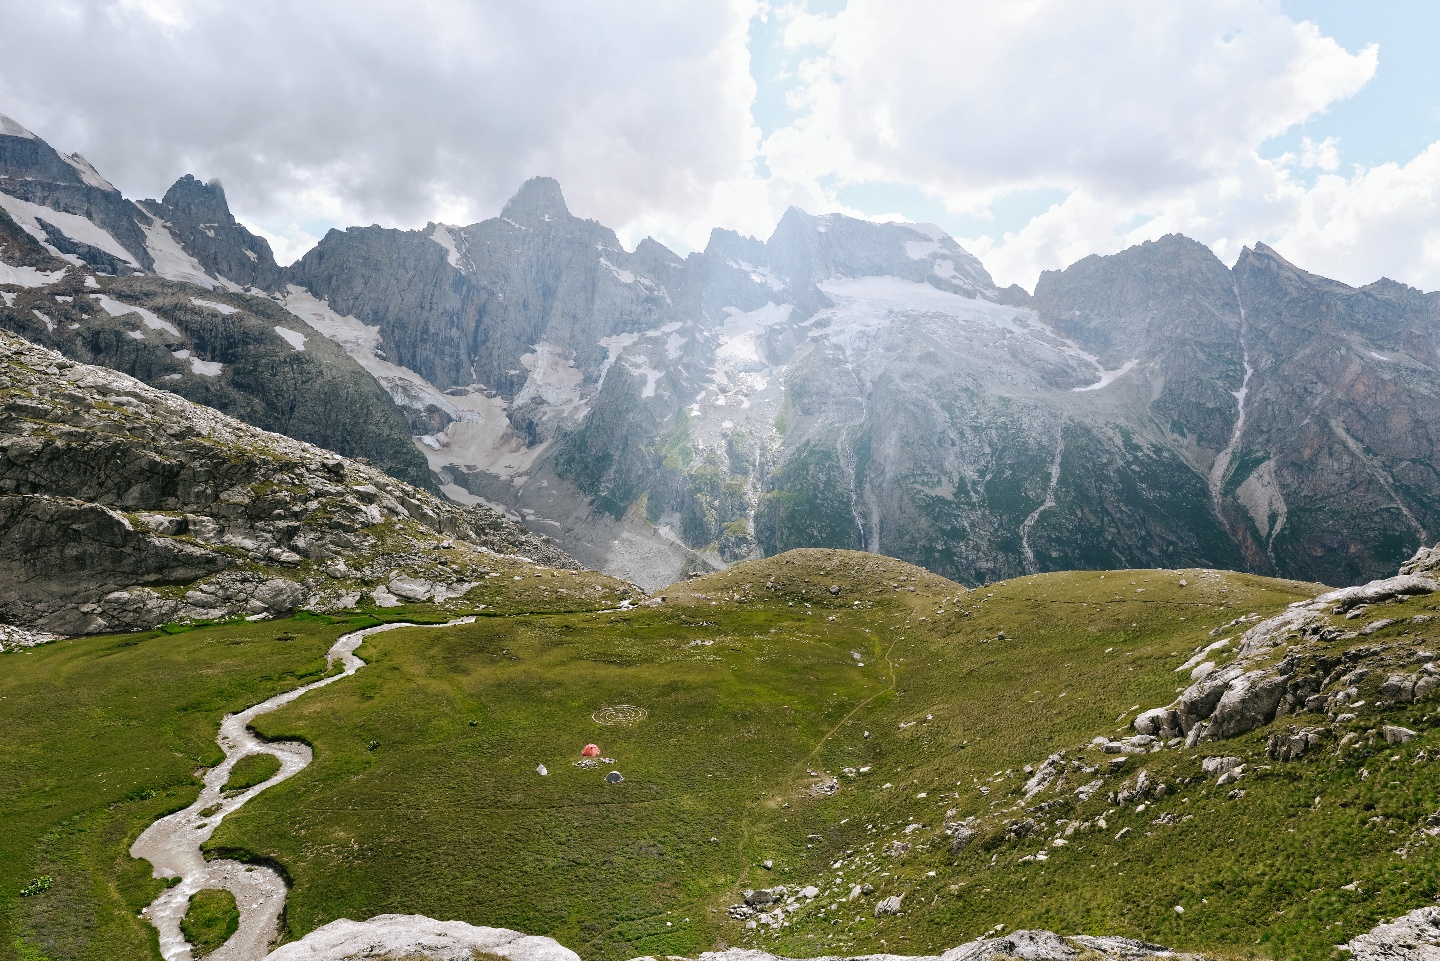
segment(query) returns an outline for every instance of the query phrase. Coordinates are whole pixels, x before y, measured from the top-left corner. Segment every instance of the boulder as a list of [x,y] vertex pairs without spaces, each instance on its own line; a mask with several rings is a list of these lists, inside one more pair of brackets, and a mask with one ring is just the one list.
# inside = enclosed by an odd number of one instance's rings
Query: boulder
[[1267,740],[1267,755],[1273,760],[1284,762],[1299,758],[1322,742],[1325,735],[1324,729],[1315,728],[1296,729],[1292,727],[1286,731],[1273,733]]
[[1219,776],[1237,768],[1243,767],[1243,759],[1231,756],[1205,757],[1201,763],[1202,770],[1206,775]]
[[1180,730],[1179,716],[1175,710],[1166,707],[1148,710],[1143,712],[1134,719],[1132,726],[1138,735],[1148,735],[1161,737],[1167,740]]
[[1206,739],[1225,739],[1254,729],[1272,721],[1286,688],[1287,678],[1273,671],[1258,670],[1245,673],[1228,684],[1216,706],[1206,732]]
[[903,895],[895,895],[882,899],[876,903],[874,910],[874,914],[875,918],[897,915],[900,911]]
[[1418,737],[1418,733],[1410,729],[1396,725],[1385,724],[1382,728],[1382,733],[1387,743],[1392,744],[1404,744]]

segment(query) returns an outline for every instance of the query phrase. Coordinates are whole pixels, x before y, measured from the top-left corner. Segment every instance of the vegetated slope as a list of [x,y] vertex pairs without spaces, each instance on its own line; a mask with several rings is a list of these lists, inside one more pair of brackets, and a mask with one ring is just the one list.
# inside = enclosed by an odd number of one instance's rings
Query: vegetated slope
[[[1438,750],[1431,711],[1435,612],[1431,560],[1422,556],[1408,577],[1310,603],[1323,587],[1199,569],[1057,574],[1020,578],[973,592],[909,565],[862,553],[800,550],[673,587],[635,610],[577,613],[567,571],[495,578],[491,607],[529,615],[481,617],[474,625],[374,636],[360,650],[366,669],[261,720],[265,736],[305,738],[316,750],[314,764],[225,820],[210,848],[281,865],[294,885],[287,903],[288,936],[297,937],[332,919],[404,911],[554,936],[586,958],[695,953],[726,942],[790,955],[934,952],[1005,927],[1130,936],[1221,956],[1311,957],[1429,901],[1440,887],[1428,849],[1440,795],[1428,768]],[[124,805],[95,809],[90,782],[127,793],[146,783],[150,733],[185,724],[200,759],[219,713],[178,698],[195,671],[265,696],[252,672],[315,622],[294,620],[55,644],[5,656],[9,687],[0,707],[25,763],[7,767],[20,835],[6,860],[26,881],[48,874],[56,890],[0,903],[15,932],[72,946],[54,957],[104,957],[93,932],[114,930],[152,892],[121,855],[151,809],[118,823]],[[128,665],[162,650],[170,673],[146,706]],[[35,701],[64,667],[81,697],[45,712]],[[1281,677],[1279,701],[1256,706],[1250,692],[1274,692],[1264,676]],[[136,749],[100,750],[135,725]],[[602,747],[596,767],[575,766],[587,742]],[[1145,734],[1180,723],[1195,741]]]
[[[496,563],[515,554],[543,564],[574,567],[568,557],[499,512],[448,503],[357,462],[247,425],[106,368],[76,364],[51,351],[0,332],[0,617],[7,623],[65,633],[89,633],[243,615],[272,615],[297,609],[342,610],[367,600],[382,605],[411,601],[458,602],[500,574]],[[615,598],[628,595],[629,586],[597,575],[586,586]]]
[[[1427,901],[1435,880],[1426,859],[1399,857],[1394,829],[1407,835],[1440,805],[1420,756],[1432,734],[1399,748],[1364,746],[1375,715],[1335,722],[1362,731],[1338,757],[1331,746],[1283,764],[1265,758],[1266,735],[1298,719],[1265,720],[1237,740],[1150,752],[1154,739],[1091,747],[1096,736],[1119,738],[1139,709],[1169,703],[1195,650],[1317,594],[1321,587],[1204,570],[1053,574],[1008,581],[975,593],[910,566],[864,554],[803,550],[666,589],[664,601],[635,612],[490,621],[408,637],[402,631],[366,643],[367,673],[262,720],[267,737],[302,736],[317,746],[317,763],[226,821],[212,844],[280,861],[295,880],[286,915],[292,937],[335,918],[409,912],[552,935],[587,958],[694,953],[721,942],[765,947],[783,955],[934,952],[1003,926],[1134,936],[1182,949],[1306,957]],[[1240,797],[1201,770],[1207,755],[1244,757]],[[645,708],[645,719],[625,728],[597,724],[593,713],[619,704]],[[1056,752],[1045,796],[1024,802],[1025,783]],[[1392,704],[1385,716],[1420,728],[1424,709]],[[591,769],[574,766],[590,740],[611,760]],[[899,914],[875,916],[881,900],[901,896]],[[1359,768],[1385,769],[1362,781]]]

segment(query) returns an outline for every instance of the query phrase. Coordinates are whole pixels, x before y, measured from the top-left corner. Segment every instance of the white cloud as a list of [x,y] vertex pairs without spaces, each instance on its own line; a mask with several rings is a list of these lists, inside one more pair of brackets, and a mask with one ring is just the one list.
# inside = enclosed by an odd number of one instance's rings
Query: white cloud
[[1339,156],[1337,142],[1334,137],[1327,137],[1319,143],[1314,142],[1309,136],[1302,137],[1302,147],[1299,162],[1304,168],[1317,168],[1329,172],[1335,171],[1339,166]]
[[[1289,178],[1293,155],[1278,163],[1261,158],[1262,144],[1358,91],[1377,70],[1377,48],[1348,52],[1309,23],[1292,21],[1275,1],[1160,4],[1139,0],[1095,4],[1060,0],[1016,0],[1005,4],[918,0],[902,4],[852,0],[833,19],[797,15],[786,40],[822,47],[803,65],[802,118],[768,138],[763,149],[771,170],[784,181],[833,184],[826,198],[835,206],[845,186],[870,183],[915,187],[954,214],[986,219],[995,201],[1022,191],[1059,188],[1067,197],[1010,234],[967,239],[1000,281],[1032,285],[1040,270],[1062,267],[1089,253],[1108,253],[1168,229],[1182,230],[1227,252],[1255,239],[1284,241],[1299,208],[1322,203]],[[1306,138],[1299,164],[1331,174],[1341,165],[1338,143],[1330,137],[1318,143]]]
[[[1282,157],[1266,157],[1266,141],[1312,121],[1375,74],[1377,48],[1347,51],[1313,25],[1287,18],[1278,0],[1161,4],[1148,0],[906,0],[851,0],[834,16],[813,15],[789,0],[616,0],[607,3],[338,0],[224,2],[220,0],[0,0],[0,107],[64,150],[80,150],[129,194],[158,196],[181,173],[222,178],[238,215],[267,235],[282,260],[298,255],[329,225],[467,222],[494,214],[521,181],[539,173],[560,178],[573,210],[614,227],[629,244],[649,234],[682,249],[703,246],[712,225],[766,236],[786,206],[845,211],[848,188],[893,185],[933,199],[936,220],[985,222],[1005,197],[1057,194],[1064,198],[1023,224],[965,239],[1001,282],[1032,285],[1039,272],[1171,231],[1186,232],[1231,260],[1244,244],[1265,239],[1302,266],[1359,284],[1384,273],[1419,286],[1440,287],[1436,147],[1409,162],[1346,171],[1343,141],[1316,134]],[[762,138],[750,111],[756,95],[747,42],[755,16],[776,22],[789,57],[778,74],[794,119]]]
[[749,114],[753,91],[743,39],[753,5],[747,0],[594,3],[425,0],[397,4],[380,0],[247,0],[48,0],[44,3],[5,2],[0,42],[0,111],[17,117],[60,149],[81,151],[130,195],[158,196],[182,173],[221,178],[237,214],[280,235],[293,222],[420,224],[433,218],[470,222],[494,214],[524,179],[540,173],[559,177],[576,212],[611,224],[688,223],[712,212],[714,185],[744,176],[756,140]]

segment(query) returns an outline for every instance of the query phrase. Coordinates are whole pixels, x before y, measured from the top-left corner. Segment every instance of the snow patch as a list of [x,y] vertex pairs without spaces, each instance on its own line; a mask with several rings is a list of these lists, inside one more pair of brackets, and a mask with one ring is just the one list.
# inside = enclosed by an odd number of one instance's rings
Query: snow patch
[[1132,359],[1114,371],[1107,371],[1102,369],[1100,380],[1093,384],[1080,387],[1072,388],[1072,392],[1087,392],[1102,389],[1126,374],[1136,366],[1137,360]]
[[[523,482],[538,456],[549,447],[549,441],[528,448],[508,420],[506,401],[478,390],[458,395],[445,394],[419,374],[379,358],[380,330],[350,316],[340,315],[304,288],[288,284],[283,302],[286,309],[324,337],[339,345],[383,386],[397,405],[419,410],[437,408],[453,420],[442,434],[428,435],[434,444],[416,441],[433,471],[455,466],[474,467],[517,484]],[[460,503],[479,502],[457,485],[448,485],[445,492]]]
[[741,261],[728,260],[728,266],[747,272],[751,281],[758,284],[763,284],[777,291],[785,289],[785,284],[770,267],[760,267]]
[[275,332],[295,350],[301,352],[305,351],[306,336],[298,331],[277,324],[274,328]]
[[34,267],[16,266],[0,263],[0,285],[11,285],[29,288],[42,287],[57,282],[65,276],[67,268],[49,272],[41,271]]
[[606,348],[608,355],[606,359],[602,364],[598,375],[597,382],[603,384],[606,374],[626,348],[638,341],[641,337],[642,333],[630,333],[626,332],[602,338],[598,341],[599,345]]
[[34,308],[33,312],[36,317],[44,323],[48,331],[53,332],[55,330],[55,326],[54,322],[39,310]]
[[239,312],[239,308],[229,305],[213,301],[192,297],[191,301],[194,305],[214,310],[224,315],[231,315]]
[[946,231],[936,224],[930,223],[902,223],[901,225],[907,227],[928,237],[935,241],[940,241],[949,237]]
[[37,136],[8,116],[0,115],[0,135],[28,139],[39,139]]
[[521,364],[529,373],[525,384],[514,400],[517,407],[536,398],[551,406],[566,406],[576,404],[580,401],[580,389],[583,383],[583,373],[576,368],[572,360],[566,356],[561,348],[543,341],[532,346],[532,352],[521,355]]
[[441,246],[446,250],[447,260],[451,266],[460,268],[460,256],[454,234],[455,228],[442,224],[436,224],[430,235],[431,239]]
[[94,294],[94,299],[105,311],[113,317],[119,317],[131,314],[139,315],[143,323],[147,328],[166,332],[179,338],[180,332],[174,325],[160,318],[152,312],[144,308],[131,305],[118,301],[104,294]]
[[660,377],[664,376],[664,372],[655,370],[650,364],[648,358],[631,358],[626,365],[627,370],[636,375],[645,377],[646,381],[641,394],[642,398],[649,398],[654,396],[656,392],[656,386]]
[[78,153],[73,153],[69,155],[61,155],[61,159],[73,168],[80,174],[82,181],[88,185],[104,191],[116,191],[115,187],[111,184],[95,169],[91,163]]
[[634,272],[617,267],[604,257],[599,257],[600,264],[608,268],[615,277],[621,282],[627,284],[631,284],[635,282],[636,278]]
[[200,376],[213,377],[217,376],[223,371],[223,364],[219,362],[211,362],[203,361],[195,357],[190,357],[192,372]]
[[0,291],[0,300],[3,300],[6,307],[13,307],[14,305],[17,294],[13,292],[5,291]]
[[922,260],[941,252],[941,246],[936,241],[904,241],[904,248],[907,256],[914,260]]
[[[917,316],[931,316],[950,326],[959,323],[969,326],[991,327],[1014,334],[1035,336],[1029,325],[1032,312],[942,290],[925,283],[910,281],[891,276],[873,276],[861,278],[825,280],[819,286],[837,306],[817,313],[807,324],[812,327],[809,337],[828,340],[843,348],[849,356],[898,319]],[[1024,320],[1026,327],[1016,321]]]
[[[0,193],[0,206],[25,230],[59,256],[65,256],[48,243],[46,232],[39,221],[43,220],[70,240],[92,246],[132,265],[138,266],[132,254],[128,251],[109,233],[86,218],[52,209]],[[71,256],[66,258],[73,262],[77,259]]]
[[143,218],[137,218],[145,237],[147,248],[154,262],[155,272],[165,279],[191,283],[210,289],[215,288],[215,282],[198,262],[182,248],[163,222],[156,221],[148,222]]

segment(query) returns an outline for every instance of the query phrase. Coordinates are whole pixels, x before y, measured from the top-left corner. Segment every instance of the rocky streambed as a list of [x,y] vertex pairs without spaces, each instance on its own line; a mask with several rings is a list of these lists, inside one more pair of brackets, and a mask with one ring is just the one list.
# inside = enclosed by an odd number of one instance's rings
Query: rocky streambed
[[[268,954],[288,892],[283,878],[271,868],[228,860],[206,861],[201,849],[224,818],[266,790],[304,769],[313,758],[309,746],[296,742],[266,742],[248,728],[256,717],[277,709],[312,691],[354,674],[366,663],[354,653],[370,635],[405,627],[423,626],[401,622],[374,626],[342,635],[326,654],[331,668],[339,661],[342,670],[310,684],[277,695],[223,719],[217,741],[226,759],[203,776],[204,788],[191,806],[155,821],[131,846],[131,856],[151,861],[156,878],[179,879],[146,908],[142,915],[158,929],[161,952],[166,961],[192,961],[192,950],[179,928],[193,894],[205,889],[225,889],[233,893],[241,915],[238,931],[220,948],[208,956],[213,961],[258,961]],[[281,768],[265,782],[240,791],[223,790],[236,763],[246,756],[268,754],[278,759]],[[443,627],[474,622],[472,616],[425,627]]]

